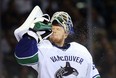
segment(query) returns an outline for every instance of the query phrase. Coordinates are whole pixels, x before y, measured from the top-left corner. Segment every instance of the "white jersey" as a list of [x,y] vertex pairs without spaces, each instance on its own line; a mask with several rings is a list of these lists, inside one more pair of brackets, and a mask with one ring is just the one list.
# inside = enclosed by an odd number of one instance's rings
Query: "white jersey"
[[52,45],[50,41],[49,40],[45,40],[43,41],[39,44],[38,45],[38,55],[39,59],[38,64],[34,65],[31,66],[38,72],[38,78],[97,78],[98,74],[99,74],[97,70],[93,64],[92,58],[90,54],[87,49],[83,46],[75,42],[71,42],[70,45],[71,46],[67,49],[62,49],[55,47],[57,46]]

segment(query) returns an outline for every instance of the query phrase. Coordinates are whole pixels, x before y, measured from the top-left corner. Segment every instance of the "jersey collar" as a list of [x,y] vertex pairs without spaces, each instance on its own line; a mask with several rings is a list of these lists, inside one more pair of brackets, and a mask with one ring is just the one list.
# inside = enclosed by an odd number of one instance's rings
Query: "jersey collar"
[[70,44],[66,44],[62,47],[57,46],[56,44],[52,43],[52,45],[62,50],[67,50],[70,46]]

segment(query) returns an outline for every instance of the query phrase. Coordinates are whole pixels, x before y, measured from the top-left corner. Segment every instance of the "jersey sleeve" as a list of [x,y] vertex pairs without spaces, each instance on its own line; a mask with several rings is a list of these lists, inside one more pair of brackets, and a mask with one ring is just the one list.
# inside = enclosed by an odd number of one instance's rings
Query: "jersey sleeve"
[[15,57],[16,59],[19,64],[23,65],[27,65],[36,64],[38,61],[38,54],[37,41],[35,39],[28,36],[26,36],[22,38],[18,43],[15,49],[15,53],[14,51]]
[[92,63],[88,65],[87,76],[87,78],[101,78],[99,73],[97,69],[94,64],[92,64]]
[[[81,45],[80,50],[81,51],[83,51],[83,56],[84,56],[86,60],[88,65],[87,69],[86,78],[101,78],[99,73],[94,63],[93,64],[93,59],[90,53],[87,48]],[[80,45],[79,43],[78,45]]]

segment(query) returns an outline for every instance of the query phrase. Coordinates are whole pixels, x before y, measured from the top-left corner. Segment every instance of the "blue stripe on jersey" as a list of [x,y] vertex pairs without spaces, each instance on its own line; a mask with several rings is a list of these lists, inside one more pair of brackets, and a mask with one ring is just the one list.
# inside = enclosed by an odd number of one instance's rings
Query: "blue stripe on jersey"
[[38,50],[37,45],[37,43],[35,39],[28,37],[30,36],[26,36],[20,40],[15,49],[15,55],[20,58],[27,57],[34,55]]

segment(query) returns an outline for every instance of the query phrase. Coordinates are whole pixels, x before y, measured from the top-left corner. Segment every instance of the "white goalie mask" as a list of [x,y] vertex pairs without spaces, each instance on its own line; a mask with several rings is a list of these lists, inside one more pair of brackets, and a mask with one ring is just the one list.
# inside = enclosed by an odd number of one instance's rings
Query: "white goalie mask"
[[57,23],[60,24],[62,26],[67,33],[72,34],[73,32],[73,24],[71,18],[68,13],[62,11],[54,13],[51,19],[51,23],[53,23],[55,21],[59,22]]

